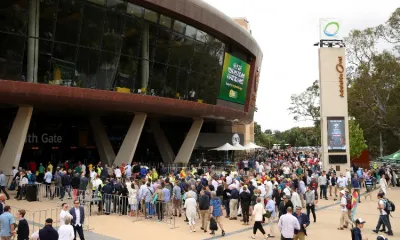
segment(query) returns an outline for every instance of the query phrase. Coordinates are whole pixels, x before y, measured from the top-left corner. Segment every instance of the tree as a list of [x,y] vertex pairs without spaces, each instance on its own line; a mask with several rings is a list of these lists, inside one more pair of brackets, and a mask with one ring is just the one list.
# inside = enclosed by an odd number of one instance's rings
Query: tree
[[351,159],[359,156],[362,151],[366,149],[367,149],[368,146],[366,145],[363,133],[363,131],[355,120],[349,120],[349,129],[350,149],[350,155]]
[[[349,114],[354,117],[359,125],[363,130],[364,135],[368,142],[368,148],[375,154],[379,152],[380,138],[381,133],[385,144],[384,148],[388,153],[397,150],[400,143],[400,123],[396,120],[400,113],[400,97],[399,93],[400,73],[400,8],[397,8],[385,23],[380,25],[375,28],[368,28],[364,30],[352,30],[349,37],[345,38],[347,49],[347,55],[348,63],[347,73],[349,85],[348,92]],[[385,50],[380,52],[376,46],[378,42],[390,47]]]
[[301,120],[305,121],[310,120],[315,123],[319,122],[320,115],[319,98],[320,91],[319,90],[319,85],[318,80],[315,80],[312,85],[303,92],[297,95],[295,94],[291,96],[291,103],[288,109],[290,113],[295,121],[301,121]]
[[400,122],[397,120],[400,113],[400,62],[398,62],[395,56],[385,51],[384,53],[377,55],[372,58],[372,67],[362,65],[358,68],[359,76],[355,78],[348,92],[349,98],[349,111],[351,115],[360,121],[361,125],[377,129],[389,130],[400,139]]
[[254,122],[254,135],[255,143],[260,146],[267,147],[269,147],[270,143],[270,140],[268,136],[263,132],[262,133],[261,126],[256,122]]

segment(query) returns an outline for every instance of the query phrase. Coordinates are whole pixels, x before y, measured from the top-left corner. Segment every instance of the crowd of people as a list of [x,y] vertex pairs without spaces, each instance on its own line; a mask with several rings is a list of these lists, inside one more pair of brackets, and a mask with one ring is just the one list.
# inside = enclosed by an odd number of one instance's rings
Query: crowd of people
[[[195,233],[198,225],[204,233],[209,232],[214,236],[219,228],[223,237],[225,233],[223,222],[224,218],[230,221],[240,221],[244,225],[253,224],[253,240],[258,230],[266,238],[275,236],[274,227],[276,219],[281,239],[306,239],[309,222],[317,222],[316,207],[319,201],[340,200],[340,214],[338,231],[354,225],[352,232],[354,239],[362,240],[361,229],[365,221],[361,219],[351,220],[352,192],[358,192],[358,202],[361,203],[361,189],[367,189],[364,198],[371,197],[371,192],[379,183],[378,206],[380,216],[375,232],[384,232],[393,236],[389,216],[391,210],[387,207],[391,202],[387,198],[390,184],[395,185],[396,175],[389,166],[374,166],[370,169],[362,169],[354,165],[350,168],[337,174],[336,169],[330,165],[324,170],[317,153],[310,152],[306,153],[276,150],[268,150],[255,153],[238,162],[236,167],[219,171],[199,165],[199,166],[169,168],[163,165],[154,167],[139,163],[125,164],[121,166],[108,166],[101,163],[85,165],[79,162],[72,164],[68,162],[57,164],[55,170],[51,163],[45,167],[40,163],[39,169],[31,168],[33,164],[28,164],[28,169],[13,169],[15,183],[18,188],[17,198],[21,199],[24,194],[24,187],[30,183],[37,181],[49,186],[55,184],[57,190],[53,193],[49,187],[49,196],[65,199],[65,195],[76,200],[84,191],[91,191],[99,207],[99,212],[109,214],[117,209],[111,209],[113,201],[111,196],[122,196],[125,202],[119,200],[120,214],[132,216],[140,215],[146,218],[155,218],[160,222],[172,216],[179,218],[183,216],[189,227],[190,232]],[[268,224],[267,232],[263,226],[264,222]],[[201,223],[195,224],[199,218]]]

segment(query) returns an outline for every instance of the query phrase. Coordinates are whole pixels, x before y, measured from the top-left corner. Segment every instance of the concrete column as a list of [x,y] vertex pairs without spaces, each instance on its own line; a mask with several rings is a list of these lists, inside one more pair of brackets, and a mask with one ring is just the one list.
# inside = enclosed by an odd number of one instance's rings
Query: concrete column
[[147,115],[148,114],[142,113],[135,113],[135,116],[131,124],[125,137],[118,153],[114,162],[115,166],[121,166],[123,162],[129,164],[131,163],[135,153],[137,145],[139,141],[142,131]]
[[202,118],[198,118],[193,120],[195,121],[193,122],[191,127],[176,157],[174,163],[180,163],[187,164],[189,161],[195,145],[200,132],[204,121]]
[[147,87],[149,78],[149,24],[145,23],[144,22],[143,28],[141,46],[141,58],[142,56],[141,65],[141,89],[143,94],[147,91]]
[[0,139],[0,157],[1,155],[3,150],[3,146],[1,138]]
[[114,161],[116,157],[115,153],[112,147],[111,143],[109,139],[106,131],[99,117],[92,117],[90,118],[90,122],[93,132],[94,138],[98,152],[100,157],[100,161],[104,164],[108,164],[110,166]]
[[29,9],[28,36],[27,61],[27,82],[37,82],[38,61],[39,45],[39,27],[40,5],[40,0],[29,0]]
[[173,163],[176,157],[166,137],[165,133],[161,128],[159,122],[156,120],[151,120],[150,122],[150,126],[154,135],[156,142],[157,146],[159,150],[164,163]]
[[4,148],[0,157],[0,169],[4,171],[10,170],[13,166],[18,167],[26,138],[33,110],[33,107],[29,106],[22,106],[24,107],[19,107],[19,109],[14,120],[11,130],[8,136],[7,142],[5,144]]

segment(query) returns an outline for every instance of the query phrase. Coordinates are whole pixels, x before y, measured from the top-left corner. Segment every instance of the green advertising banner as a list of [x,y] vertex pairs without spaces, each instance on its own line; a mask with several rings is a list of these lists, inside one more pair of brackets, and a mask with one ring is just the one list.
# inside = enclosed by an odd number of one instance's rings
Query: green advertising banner
[[218,98],[224,100],[244,105],[246,100],[247,88],[250,70],[250,65],[243,61],[227,53],[225,53],[223,70],[221,80],[220,90]]

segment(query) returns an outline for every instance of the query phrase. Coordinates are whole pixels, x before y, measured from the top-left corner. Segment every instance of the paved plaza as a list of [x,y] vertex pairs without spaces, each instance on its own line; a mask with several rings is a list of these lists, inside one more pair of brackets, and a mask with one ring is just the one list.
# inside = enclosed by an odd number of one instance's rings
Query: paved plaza
[[[214,238],[207,233],[200,232],[200,220],[196,223],[197,233],[190,233],[188,225],[184,221],[184,217],[176,218],[175,224],[175,228],[170,224],[157,222],[151,220],[137,219],[134,217],[112,215],[108,216],[92,216],[88,219],[90,231],[85,232],[86,239],[91,240],[113,240],[118,239],[125,240],[132,239],[133,236],[140,239],[155,239],[161,236],[163,240],[176,239],[194,240],[205,239],[216,239],[220,238],[220,230]],[[308,239],[323,239],[325,240],[350,239],[350,234],[348,230],[341,231],[337,230],[340,214],[339,203],[334,201],[332,197],[328,200],[319,200],[317,211],[317,223],[311,223],[308,229]],[[376,191],[373,194],[372,200],[361,198],[361,202],[358,206],[356,217],[361,217],[367,221],[363,230],[363,235],[368,237],[369,240],[376,240],[376,235],[371,230],[375,228],[378,218]],[[232,221],[224,218],[223,223],[226,233],[225,239],[233,240],[248,239],[252,231],[252,225],[248,226],[244,226],[238,221]],[[29,211],[33,211],[45,209],[54,209],[60,206],[61,202],[30,202],[24,201],[10,200],[6,202],[15,208],[23,208]],[[394,235],[388,240],[400,239],[400,211],[397,210],[391,219]],[[389,198],[397,204],[400,197],[400,188],[392,188],[389,192]],[[277,236],[273,239],[279,239],[278,229],[275,223],[275,233]],[[37,223],[34,219],[37,228],[42,226],[43,223]],[[259,232],[256,239],[263,239]],[[58,216],[59,213],[53,212],[54,216]],[[264,230],[269,231],[266,225]]]

